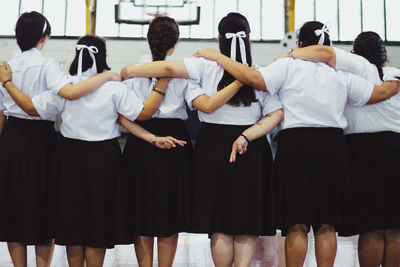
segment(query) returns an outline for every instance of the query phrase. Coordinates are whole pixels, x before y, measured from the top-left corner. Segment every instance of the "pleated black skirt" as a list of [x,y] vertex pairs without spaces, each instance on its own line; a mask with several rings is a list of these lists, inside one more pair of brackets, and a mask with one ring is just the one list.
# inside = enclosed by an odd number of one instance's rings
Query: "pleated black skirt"
[[52,238],[47,220],[49,217],[48,199],[49,187],[49,168],[53,155],[56,138],[56,134],[54,128],[54,122],[38,120],[29,120],[12,117],[9,117],[7,121],[0,140],[0,210],[1,214],[0,227],[0,241],[15,242],[19,242],[28,245],[39,245]]
[[295,224],[305,224],[313,227],[314,231],[318,230],[321,224],[329,224],[335,226],[337,232],[343,225],[344,215],[349,206],[349,183],[347,174],[348,168],[348,152],[342,129],[332,128],[293,128],[280,131],[279,135],[278,148],[274,168],[276,182],[277,220],[277,227],[282,230],[283,235],[287,233],[287,228]]
[[264,136],[249,143],[247,152],[242,155],[237,155],[236,163],[228,163],[233,143],[248,126],[223,125],[219,124],[202,123],[195,146],[193,164],[193,180],[191,186],[191,202],[189,231],[195,233],[223,233],[229,235],[275,235],[273,203],[272,154],[267,140]]
[[53,172],[57,179],[55,183],[54,208],[54,229],[55,243],[61,245],[70,245],[85,246],[97,248],[111,248],[116,244],[133,243],[133,235],[128,217],[124,213],[129,206],[127,202],[126,185],[124,180],[120,147],[117,139],[92,142],[66,138],[62,137],[56,147],[54,168]]
[[379,132],[373,133],[350,134],[345,137],[349,148],[350,161],[351,201],[351,211],[348,215],[348,219],[347,223],[351,231],[345,233],[346,235],[357,234],[379,230],[396,229],[400,229],[399,195],[400,185],[400,165],[399,161],[400,151],[400,133],[390,132]]
[[131,189],[133,208],[131,212],[134,222],[133,227],[136,235],[164,237],[170,236],[173,234],[186,231],[188,202],[188,190],[189,170],[192,153],[192,148],[189,136],[183,120],[177,119],[153,119],[143,122],[138,122],[140,125],[151,132],[160,136],[171,136],[188,142],[184,147],[177,146],[168,150],[160,149],[132,135],[129,135],[123,152],[124,161],[128,178],[132,184]]

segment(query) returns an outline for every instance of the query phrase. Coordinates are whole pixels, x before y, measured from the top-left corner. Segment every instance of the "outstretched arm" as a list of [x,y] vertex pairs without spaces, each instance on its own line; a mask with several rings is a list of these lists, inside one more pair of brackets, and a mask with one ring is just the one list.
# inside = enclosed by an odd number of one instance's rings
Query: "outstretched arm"
[[197,51],[194,55],[196,57],[202,57],[216,62],[219,64],[236,79],[245,84],[249,85],[254,88],[259,90],[266,91],[267,89],[264,81],[262,76],[260,72],[250,67],[239,62],[235,61],[213,49],[208,48]]
[[[31,98],[18,89],[12,82],[12,74],[11,69],[7,63],[8,62],[3,62],[3,63],[0,67],[0,80],[4,87],[18,106],[28,114],[28,115],[33,116],[39,116],[34,105],[33,104]],[[5,84],[3,83],[6,82]]]
[[118,118],[118,123],[131,133],[141,139],[142,139],[147,142],[151,143],[155,146],[162,149],[168,149],[172,147],[176,147],[176,144],[183,146],[186,144],[186,141],[179,140],[174,138],[170,136],[164,137],[159,137],[151,133],[136,123],[132,122],[120,114]]
[[155,62],[148,63],[141,65],[127,65],[121,69],[121,76],[123,80],[134,77],[168,77],[185,78],[189,78],[186,68],[183,61],[153,61]]
[[274,61],[280,58],[291,57],[296,59],[309,60],[307,61],[321,62],[326,63],[332,67],[336,67],[336,56],[335,51],[333,47],[322,45],[313,45],[305,47],[304,47],[292,50],[293,51],[287,52],[285,53],[276,58],[275,59]]
[[2,132],[3,131],[5,119],[5,114],[4,116],[3,110],[0,110],[0,136]]
[[153,114],[157,110],[161,103],[163,99],[166,89],[171,78],[161,78],[157,83],[152,91],[150,95],[145,101],[143,104],[143,109],[142,111],[137,118],[137,120],[142,121],[151,119]]
[[106,82],[110,80],[116,81],[120,81],[121,79],[119,74],[112,72],[103,72],[83,81],[76,84],[67,84],[59,90],[58,94],[62,97],[69,100],[75,100],[80,98],[89,94],[98,88]]
[[398,81],[390,81],[386,82],[381,85],[375,85],[371,96],[367,104],[372,104],[380,102],[390,98],[400,92],[400,82]]
[[232,146],[232,151],[230,157],[230,162],[235,162],[236,158],[236,153],[243,154],[247,151],[248,142],[256,139],[268,133],[274,129],[283,119],[283,113],[282,108],[278,110],[273,112],[267,115],[262,118],[252,126],[245,130],[242,135],[238,137]]
[[236,80],[232,82],[232,83],[221,90],[214,94],[210,97],[204,94],[199,96],[192,101],[193,106],[197,109],[205,113],[209,114],[213,112],[220,107],[225,104],[239,91],[243,84]]

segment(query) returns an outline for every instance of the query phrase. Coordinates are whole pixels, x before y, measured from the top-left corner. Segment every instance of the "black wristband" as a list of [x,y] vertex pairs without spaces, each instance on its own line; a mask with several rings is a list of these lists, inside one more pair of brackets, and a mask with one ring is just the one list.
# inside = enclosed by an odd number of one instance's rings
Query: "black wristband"
[[241,132],[241,137],[242,135],[249,144],[250,142],[250,140],[246,137],[248,136],[246,136],[242,133]]
[[163,96],[165,96],[165,93],[155,88],[152,89],[152,90],[162,95]]

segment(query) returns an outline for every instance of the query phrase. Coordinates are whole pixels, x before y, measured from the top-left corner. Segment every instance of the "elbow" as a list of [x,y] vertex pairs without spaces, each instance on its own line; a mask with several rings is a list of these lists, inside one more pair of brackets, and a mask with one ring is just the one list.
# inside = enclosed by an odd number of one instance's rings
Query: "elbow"
[[146,121],[151,119],[152,118],[152,114],[147,114],[144,112],[142,112],[136,119],[136,120],[141,121]]
[[71,92],[69,90],[65,92],[64,92],[61,94],[60,95],[64,98],[68,100],[75,100],[79,99],[80,96],[77,94],[73,92]]
[[132,65],[127,65],[121,69],[120,75],[122,79],[122,80],[126,80],[126,79],[130,78],[129,75],[129,70],[131,66]]
[[165,76],[171,77],[175,75],[175,70],[171,63],[167,61],[165,61],[165,65],[164,69],[165,73]]
[[283,120],[284,116],[283,110],[282,109],[278,109],[280,110],[275,111],[278,122],[281,122]]

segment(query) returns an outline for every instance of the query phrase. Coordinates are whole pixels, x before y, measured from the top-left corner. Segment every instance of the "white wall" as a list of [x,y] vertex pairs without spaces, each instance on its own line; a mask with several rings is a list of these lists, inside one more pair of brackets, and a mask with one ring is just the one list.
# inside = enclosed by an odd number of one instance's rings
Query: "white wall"
[[[146,40],[107,40],[108,56],[108,63],[113,71],[118,72],[125,65],[129,63],[133,64],[138,62],[141,56],[150,53]],[[55,58],[60,62],[66,71],[74,55],[74,46],[77,40],[72,40],[50,39],[43,51],[43,56]],[[269,64],[277,56],[286,50],[280,44],[272,43],[252,43],[252,54],[254,63],[263,66]],[[172,58],[178,59],[191,56],[196,50],[208,47],[218,49],[217,41],[203,41],[185,40],[179,42]],[[12,38],[10,39],[0,39],[0,61],[10,59],[17,48],[16,40]],[[388,56],[392,66],[400,67],[400,46],[387,46]],[[348,51],[351,50],[351,45],[339,45],[337,46]]]

